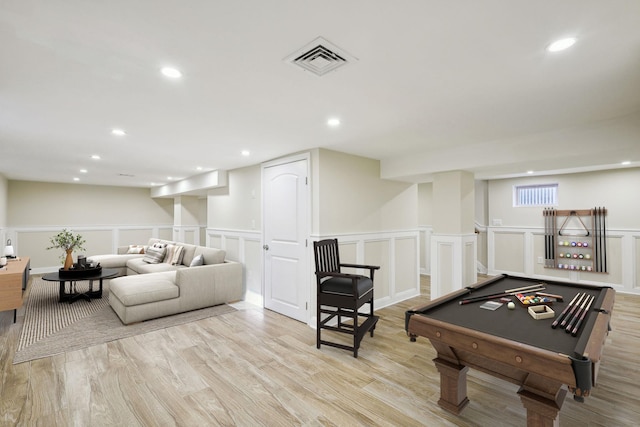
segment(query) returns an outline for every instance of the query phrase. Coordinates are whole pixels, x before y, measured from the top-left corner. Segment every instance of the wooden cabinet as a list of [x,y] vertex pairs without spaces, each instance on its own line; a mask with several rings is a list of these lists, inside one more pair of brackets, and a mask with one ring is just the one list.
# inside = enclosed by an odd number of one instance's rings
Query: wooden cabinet
[[29,279],[30,265],[30,257],[20,257],[20,258],[8,261],[6,269],[0,270],[0,311],[10,310],[14,310],[14,324],[16,320],[16,310],[22,306],[23,302],[23,294],[25,290]]

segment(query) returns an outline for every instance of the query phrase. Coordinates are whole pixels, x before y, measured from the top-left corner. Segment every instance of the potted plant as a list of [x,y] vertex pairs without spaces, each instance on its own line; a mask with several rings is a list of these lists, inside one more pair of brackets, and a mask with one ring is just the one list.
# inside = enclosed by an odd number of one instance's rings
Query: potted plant
[[65,228],[60,233],[50,238],[51,246],[46,248],[47,250],[52,249],[64,249],[66,256],[64,254],[60,257],[65,259],[63,270],[69,270],[73,264],[73,259],[72,254],[74,250],[84,250],[83,244],[86,242],[80,234],[75,234]]

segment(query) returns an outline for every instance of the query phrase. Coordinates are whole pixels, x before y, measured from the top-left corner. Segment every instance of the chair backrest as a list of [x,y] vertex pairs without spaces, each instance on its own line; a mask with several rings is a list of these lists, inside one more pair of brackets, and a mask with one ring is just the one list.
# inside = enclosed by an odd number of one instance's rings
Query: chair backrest
[[338,239],[326,239],[318,242],[314,242],[314,252],[315,256],[316,272],[340,272],[340,263],[338,245]]

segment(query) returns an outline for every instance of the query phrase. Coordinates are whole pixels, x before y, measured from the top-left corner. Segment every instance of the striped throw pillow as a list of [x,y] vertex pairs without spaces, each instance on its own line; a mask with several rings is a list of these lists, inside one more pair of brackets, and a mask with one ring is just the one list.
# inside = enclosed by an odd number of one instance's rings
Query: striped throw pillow
[[174,245],[168,244],[167,249],[163,262],[173,265],[178,265],[182,263],[182,259],[184,255],[184,247],[179,245]]
[[144,262],[151,264],[157,264],[162,262],[165,256],[166,248],[159,248],[151,246],[147,250],[143,259]]

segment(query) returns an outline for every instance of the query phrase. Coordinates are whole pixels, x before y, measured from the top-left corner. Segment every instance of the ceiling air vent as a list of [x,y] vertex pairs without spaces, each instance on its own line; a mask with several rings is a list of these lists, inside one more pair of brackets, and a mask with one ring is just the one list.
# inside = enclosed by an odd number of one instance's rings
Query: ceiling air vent
[[327,73],[335,70],[358,59],[321,37],[319,37],[310,43],[287,57],[285,61],[293,65],[295,65],[318,76],[322,76]]

